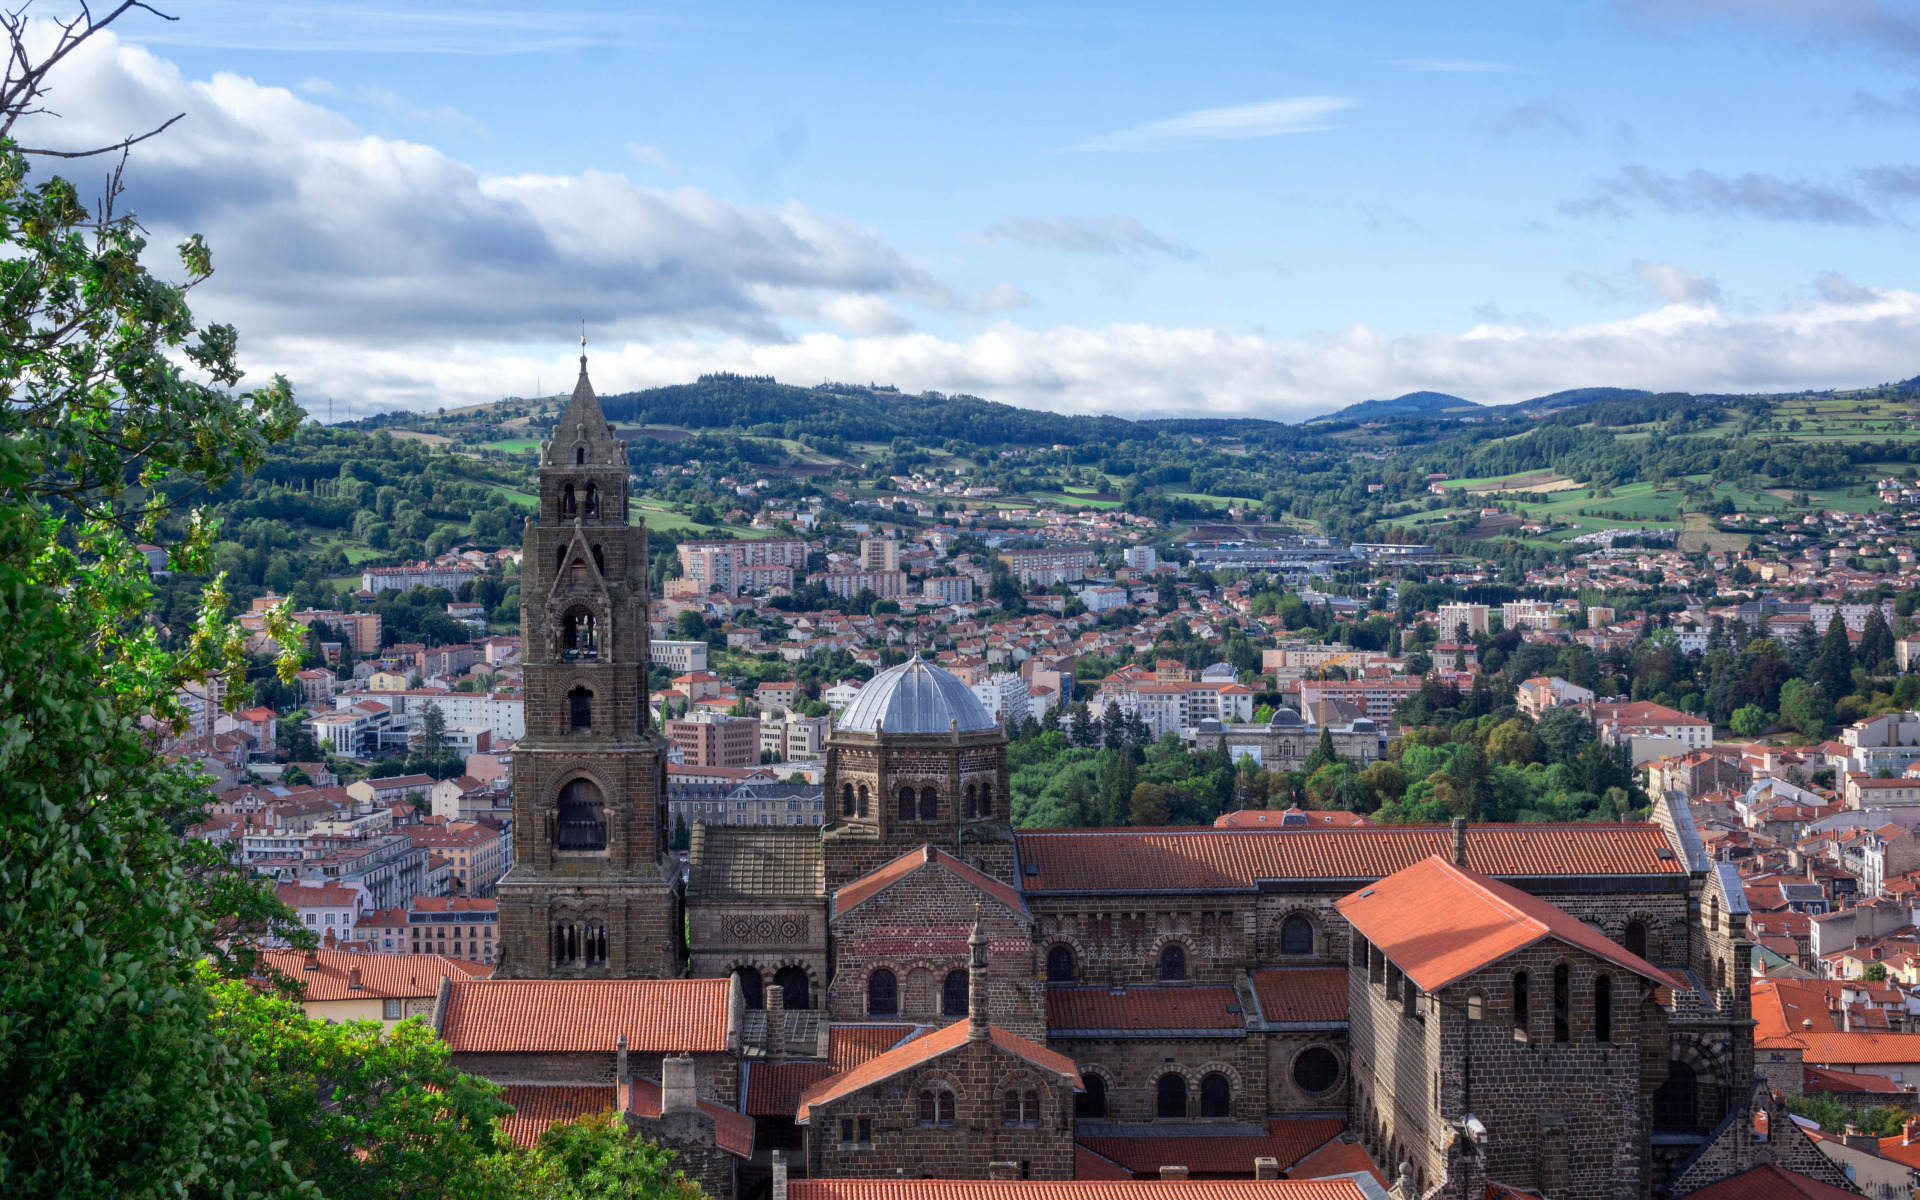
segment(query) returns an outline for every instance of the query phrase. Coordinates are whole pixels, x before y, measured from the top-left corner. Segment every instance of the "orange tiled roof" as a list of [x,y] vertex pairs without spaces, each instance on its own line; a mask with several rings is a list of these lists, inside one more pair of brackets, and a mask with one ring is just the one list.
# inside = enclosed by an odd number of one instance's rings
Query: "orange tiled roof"
[[1018,892],[1010,886],[978,870],[929,844],[899,857],[867,874],[840,887],[834,894],[834,912],[836,916],[847,912],[888,887],[926,866],[942,867],[974,887],[989,894],[1016,914],[1025,910]]
[[[1819,1065],[1842,1064],[1920,1064],[1920,1033],[1856,1032],[1828,1032],[1798,1030],[1789,1038],[1774,1038],[1775,1043],[1796,1043],[1803,1047],[1803,1062]],[[1766,1037],[1756,1031],[1756,1046]]]
[[452,984],[441,1035],[454,1052],[535,1053],[613,1051],[617,1037],[624,1034],[633,1053],[720,1052],[728,1049],[727,1037],[730,979],[686,979],[674,980],[483,981]]
[[1179,1182],[1098,1180],[1050,1181],[1001,1181],[921,1179],[809,1179],[789,1181],[789,1200],[1364,1200],[1364,1195],[1351,1180],[1287,1181],[1224,1180]]
[[795,1114],[801,1096],[807,1088],[837,1072],[835,1067],[826,1062],[805,1061],[772,1064],[761,1062],[748,1063],[744,1069],[746,1075],[743,1111],[750,1116],[791,1117]]
[[1859,1193],[1824,1183],[1769,1163],[1723,1179],[1688,1194],[1690,1200],[1853,1200]]
[[[1250,809],[1220,814],[1213,823],[1215,828],[1351,828],[1370,827],[1374,824],[1361,814],[1337,810],[1302,811],[1298,807],[1283,811]],[[1283,826],[1283,822],[1289,819],[1294,823]]]
[[[756,1124],[752,1117],[701,1099],[697,1106],[715,1121],[715,1145],[738,1157],[751,1158]],[[661,1084],[635,1076],[631,1082],[631,1109],[638,1117],[660,1118],[663,1109]]]
[[1336,901],[1336,909],[1424,991],[1434,991],[1511,953],[1551,937],[1576,947],[1659,984],[1682,989],[1684,985],[1560,908],[1490,878],[1459,867],[1436,855]]
[[1288,1177],[1298,1179],[1312,1179],[1367,1171],[1384,1189],[1390,1182],[1371,1158],[1364,1146],[1357,1142],[1334,1140],[1303,1158],[1288,1170]]
[[[492,966],[431,954],[368,954],[323,949],[313,952],[317,969],[305,970],[307,954],[297,950],[265,950],[261,956],[265,963],[306,985],[306,1001],[334,1001],[351,999],[420,998],[436,996],[442,976],[453,978],[456,987],[493,972]],[[352,972],[359,971],[360,988],[353,988]]]
[[[1446,827],[1376,827],[1349,829],[1273,830],[1269,829],[1033,830],[1016,835],[1025,891],[1249,890],[1268,879],[1371,880],[1382,878],[1434,854],[1451,855],[1452,832]],[[1686,866],[1672,852],[1662,830],[1650,824],[1488,825],[1467,830],[1469,867],[1495,877],[1595,875],[1684,875]]]
[[1087,1181],[1102,1180],[1111,1181],[1132,1180],[1133,1174],[1118,1164],[1090,1150],[1083,1144],[1076,1143],[1074,1177],[1076,1181]]
[[1848,1072],[1803,1065],[1803,1091],[1852,1093],[1863,1092],[1899,1094],[1907,1090],[1887,1077],[1875,1074]]
[[[802,1095],[796,1115],[796,1122],[807,1123],[811,1105],[829,1102],[938,1057],[963,1045],[968,1039],[970,1022],[958,1021],[945,1028],[907,1042],[852,1069],[830,1077],[808,1088]],[[992,1045],[1044,1069],[1069,1078],[1077,1091],[1083,1083],[1072,1059],[993,1025],[989,1029]]]
[[524,1147],[531,1147],[550,1126],[613,1109],[616,1103],[615,1086],[537,1085],[507,1085],[501,1099],[515,1110],[503,1123],[504,1131],[515,1144]]
[[1266,1136],[1218,1133],[1203,1125],[1187,1127],[1188,1131],[1148,1137],[1084,1137],[1076,1143],[1136,1174],[1156,1177],[1162,1165],[1186,1166],[1195,1175],[1253,1175],[1255,1157],[1275,1157],[1283,1170],[1345,1131],[1345,1121],[1339,1118],[1294,1118],[1270,1120]]
[[1348,1020],[1349,991],[1347,969],[1315,967],[1311,968],[1268,968],[1254,971],[1251,977],[1259,1003],[1261,1016],[1268,1022],[1331,1022]]
[[849,1070],[892,1049],[917,1031],[918,1026],[902,1024],[878,1025],[851,1025],[833,1024],[829,1030],[828,1062],[835,1073]]
[[1243,1031],[1244,1019],[1233,987],[1166,986],[1111,989],[1104,987],[1050,988],[1046,993],[1047,1027],[1050,1036],[1097,1031]]

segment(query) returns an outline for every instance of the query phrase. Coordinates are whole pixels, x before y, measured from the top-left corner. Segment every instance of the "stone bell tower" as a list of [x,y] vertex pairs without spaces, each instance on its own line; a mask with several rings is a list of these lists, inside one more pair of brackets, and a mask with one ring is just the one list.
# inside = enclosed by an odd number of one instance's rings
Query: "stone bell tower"
[[505,978],[666,977],[681,972],[678,870],[668,851],[664,739],[649,726],[648,540],[644,526],[629,522],[627,451],[607,421],[589,383],[583,338],[580,375],[570,401],[541,454],[538,521],[529,521],[523,543],[521,628],[525,687],[525,735],[513,750],[514,865],[498,886],[502,957],[496,974]]

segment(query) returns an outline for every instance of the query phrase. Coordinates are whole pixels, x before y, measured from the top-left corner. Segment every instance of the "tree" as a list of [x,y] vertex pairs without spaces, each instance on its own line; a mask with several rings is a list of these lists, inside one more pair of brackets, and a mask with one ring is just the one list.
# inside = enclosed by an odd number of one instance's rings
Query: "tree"
[[[1850,640],[1843,620],[1836,606],[1826,634],[1821,640],[1819,650],[1808,672],[1809,677],[1823,687],[1828,700],[1836,700],[1853,692],[1852,670],[1853,658]],[[1782,712],[1786,711],[1783,695]]]
[[[206,587],[196,619],[167,645],[145,615],[155,593],[135,542],[167,540],[175,568],[209,574],[216,527],[199,512],[174,514],[173,502],[199,489],[218,488],[260,466],[270,445],[291,437],[302,416],[284,379],[242,394],[231,326],[195,326],[185,292],[212,271],[209,251],[197,236],[180,246],[185,283],[162,281],[143,266],[146,243],[131,215],[114,212],[117,174],[94,212],[64,178],[28,183],[30,153],[6,145],[0,152],[0,379],[0,675],[16,684],[0,697],[0,892],[0,1138],[0,1194],[93,1197],[291,1191],[239,1051],[218,1032],[198,960],[243,970],[251,956],[215,951],[247,941],[287,915],[270,893],[203,840],[177,837],[206,801],[205,779],[159,756],[143,718],[184,729],[177,690],[188,681],[220,680],[233,704],[247,696],[245,634],[229,622],[223,576]],[[98,19],[81,10],[37,60],[24,48],[47,46],[21,12],[0,17],[16,48],[0,84],[0,138],[42,100],[49,70],[135,5],[121,4]],[[297,668],[300,639],[283,607],[266,613],[268,631],[282,642],[281,681]]]
[[430,700],[421,706],[419,735],[417,748],[418,752],[429,757],[438,757],[445,751],[445,720],[443,712],[437,702]]
[[1533,734],[1529,731],[1519,718],[1511,718],[1489,732],[1487,740],[1487,753],[1497,763],[1524,765],[1533,761],[1535,747]]
[[1895,657],[1895,638],[1879,605],[1875,604],[1870,608],[1864,626],[1858,657],[1860,662],[1876,673],[1881,673],[1890,669]]
[[1130,809],[1130,824],[1137,827],[1156,827],[1167,824],[1169,811],[1165,789],[1152,783],[1140,783],[1133,788]]
[[1746,705],[1734,711],[1731,718],[1731,728],[1737,735],[1750,738],[1760,736],[1771,724],[1770,715],[1764,710],[1755,705]]
[[706,621],[700,612],[693,608],[683,608],[675,618],[674,631],[676,639],[691,641],[705,641],[707,634]]
[[1780,691],[1780,718],[1807,737],[1823,737],[1834,716],[1833,706],[1820,684],[1797,678],[1788,680]]
[[1861,977],[1865,982],[1885,982],[1888,977],[1888,968],[1884,962],[1869,962],[1863,969]]
[[1313,776],[1320,768],[1340,760],[1332,739],[1330,727],[1323,726],[1318,743],[1313,751],[1308,756],[1302,769],[1308,777]]
[[1590,721],[1575,708],[1565,707],[1551,709],[1536,722],[1533,733],[1537,753],[1548,763],[1569,762],[1585,744],[1594,740],[1595,734]]

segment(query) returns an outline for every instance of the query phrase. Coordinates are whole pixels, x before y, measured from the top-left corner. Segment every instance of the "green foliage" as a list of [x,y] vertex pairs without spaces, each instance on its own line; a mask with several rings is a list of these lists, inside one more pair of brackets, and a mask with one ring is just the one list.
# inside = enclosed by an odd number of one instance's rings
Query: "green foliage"
[[1861,979],[1868,982],[1886,982],[1888,975],[1888,970],[1885,962],[1870,962],[1863,968]]
[[1780,718],[1807,737],[1823,737],[1834,716],[1834,709],[1821,685],[1804,679],[1796,678],[1787,680],[1780,690]]
[[1855,1125],[1864,1132],[1880,1137],[1898,1136],[1908,1115],[1905,1110],[1889,1106],[1872,1106],[1856,1109],[1829,1095],[1820,1093],[1809,1093],[1787,1098],[1787,1107],[1791,1113],[1817,1122],[1824,1133],[1843,1133],[1848,1125]]
[[671,1170],[674,1153],[630,1135],[619,1118],[609,1112],[550,1126],[530,1152],[498,1156],[488,1163],[488,1177],[500,1196],[522,1200],[703,1200],[704,1192],[680,1172]]
[[1740,736],[1751,738],[1763,734],[1773,721],[1771,715],[1757,705],[1749,704],[1734,711],[1730,722],[1733,732]]

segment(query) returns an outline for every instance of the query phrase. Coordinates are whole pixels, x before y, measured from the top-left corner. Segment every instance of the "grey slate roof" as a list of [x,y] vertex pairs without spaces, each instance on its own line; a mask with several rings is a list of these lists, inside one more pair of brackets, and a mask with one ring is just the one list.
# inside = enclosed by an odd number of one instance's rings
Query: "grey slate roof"
[[825,897],[824,862],[818,826],[791,826],[713,825],[703,827],[699,857],[689,857],[688,891],[706,900],[747,900],[780,897]]

